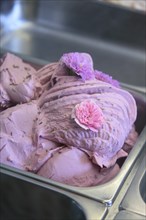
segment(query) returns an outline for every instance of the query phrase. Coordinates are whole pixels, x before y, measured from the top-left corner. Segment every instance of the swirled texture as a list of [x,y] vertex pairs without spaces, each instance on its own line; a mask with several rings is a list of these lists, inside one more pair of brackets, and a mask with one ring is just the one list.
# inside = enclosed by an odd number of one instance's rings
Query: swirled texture
[[[39,105],[41,109],[38,119],[38,123],[36,127],[36,131],[38,138],[41,137],[71,146],[75,146],[96,154],[96,163],[102,166],[108,167],[112,165],[116,158],[127,155],[121,149],[137,117],[137,107],[134,99],[130,93],[120,88],[118,88],[107,83],[96,79],[83,82],[81,79],[74,76],[68,76],[61,74],[61,67],[59,67],[59,75],[57,70],[54,76],[56,79],[56,84],[48,91],[44,92],[39,101]],[[85,100],[91,100],[98,105],[102,112],[105,121],[96,133],[89,129],[85,130],[74,121],[71,116],[71,112],[76,106]]]
[[[136,141],[138,133],[135,130],[134,123],[136,118],[137,112],[135,101],[131,94],[120,88],[120,84],[110,76],[94,69],[92,59],[87,53],[70,53],[64,55],[59,62],[49,64],[36,71],[30,66],[14,55],[9,54],[0,61],[2,66],[1,73],[1,81],[0,88],[1,92],[0,101],[3,107],[7,109],[0,112],[0,125],[1,129],[0,138],[0,162],[17,168],[36,173],[40,175],[51,179],[60,182],[75,186],[91,186],[104,183],[113,178],[120,170],[117,159],[121,157],[126,157]],[[10,107],[12,104],[17,106]]]

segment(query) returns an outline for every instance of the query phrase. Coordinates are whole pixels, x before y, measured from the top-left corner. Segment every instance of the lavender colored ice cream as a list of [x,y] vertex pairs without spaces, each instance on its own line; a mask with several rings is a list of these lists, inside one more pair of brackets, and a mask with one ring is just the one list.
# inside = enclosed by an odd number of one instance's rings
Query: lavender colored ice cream
[[[135,129],[134,125],[137,115],[137,109],[135,101],[132,95],[128,92],[120,88],[120,84],[110,76],[100,71],[94,69],[92,58],[88,53],[72,53],[64,54],[58,62],[49,64],[36,71],[29,65],[29,73],[31,81],[28,87],[27,75],[24,70],[27,64],[24,64],[22,60],[9,54],[6,61],[2,59],[1,84],[2,95],[0,101],[8,108],[1,112],[1,118],[0,122],[1,130],[1,141],[0,162],[21,169],[29,171],[56,181],[75,186],[91,186],[101,184],[110,180],[118,173],[120,169],[117,163],[118,158],[126,157],[135,143],[138,135]],[[15,64],[14,59],[18,62],[20,67],[19,71],[20,77],[18,81],[17,76],[18,72],[12,71]],[[14,80],[20,89],[13,83],[13,90],[10,83]],[[10,107],[12,102],[18,105]]]
[[39,81],[36,80],[36,74],[35,76],[36,71],[32,66],[26,63],[24,63],[22,59],[12,54],[8,53],[1,59],[0,66],[0,104],[1,108],[9,107],[9,106],[20,103],[25,103],[37,98],[38,94],[41,89],[41,84],[40,86]]
[[[38,123],[36,127],[38,137],[40,136],[47,139],[70,146],[75,146],[87,152],[94,157],[94,162],[101,166],[110,167],[116,162],[117,158],[122,157],[128,154],[121,149],[137,117],[137,110],[135,101],[130,93],[105,81],[98,80],[91,75],[91,79],[85,80],[76,76],[69,76],[65,73],[63,64],[59,63],[53,77],[56,79],[56,84],[49,90],[43,93],[39,100],[39,105],[41,109],[38,119]],[[105,79],[109,81],[109,78]]]
[[0,146],[0,162],[17,168],[24,169],[24,165],[25,161],[30,154],[34,151],[35,147],[32,140],[32,134],[33,124],[36,119],[38,110],[37,106],[36,101],[35,101],[28,103],[14,106],[5,110],[0,113],[0,125],[1,129],[0,138],[1,141]]

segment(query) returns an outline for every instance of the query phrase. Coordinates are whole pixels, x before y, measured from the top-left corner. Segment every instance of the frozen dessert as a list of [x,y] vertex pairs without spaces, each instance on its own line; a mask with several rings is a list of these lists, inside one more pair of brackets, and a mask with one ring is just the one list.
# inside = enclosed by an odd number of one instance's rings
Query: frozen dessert
[[0,161],[8,165],[18,168],[24,169],[24,164],[29,155],[34,151],[35,147],[33,144],[32,137],[32,132],[34,120],[36,120],[38,109],[36,104],[36,100],[31,102],[14,106],[15,107],[8,108],[4,111],[1,112],[0,121],[1,130],[0,137],[1,142],[0,145]]
[[8,53],[0,60],[0,105],[1,109],[6,108],[15,104],[28,102],[38,97],[38,94],[41,89],[41,84],[40,86],[39,81],[36,81],[36,76],[35,74],[36,70],[30,65],[26,63],[20,58],[12,54]]
[[[8,92],[10,85],[5,82],[4,72],[8,76],[6,71],[1,72],[3,77],[1,83],[4,95],[9,97],[8,103],[15,103],[15,106],[5,105],[6,109],[1,112],[0,122],[1,130],[0,136],[1,140],[0,162],[20,169],[35,173],[41,176],[63,183],[75,186],[91,186],[104,183],[112,179],[120,170],[118,163],[119,158],[127,156],[137,140],[137,133],[134,125],[137,115],[137,109],[135,101],[131,94],[121,88],[119,82],[115,80],[110,76],[98,70],[95,70],[91,56],[86,53],[68,53],[63,55],[58,62],[45,65],[45,66],[38,70],[32,69],[30,73],[34,86],[30,87],[28,94],[34,94],[29,96],[24,100],[26,89],[25,91],[20,89],[21,99],[12,99]],[[14,55],[7,55],[7,64],[9,69],[14,60],[9,58]],[[3,69],[7,69],[6,65],[5,58],[1,65]],[[25,63],[21,60],[22,67]],[[19,68],[23,70],[19,74],[23,73],[24,68]],[[18,85],[22,84],[20,79]],[[18,93],[17,88],[14,93]]]
[[[62,143],[68,146],[75,146],[82,149],[92,157],[97,164],[102,167],[104,166],[109,167],[114,164],[119,157],[126,156],[126,153],[121,149],[127,136],[132,128],[133,123],[136,119],[137,114],[135,101],[131,94],[119,88],[117,82],[113,81],[112,84],[106,83],[112,78],[107,78],[103,77],[105,81],[101,81],[101,72],[95,71],[95,79],[93,74],[92,65],[88,71],[88,74],[84,80],[75,76],[69,76],[65,73],[65,69],[63,61],[61,61],[52,78],[56,78],[56,84],[49,90],[44,92],[39,101],[39,105],[41,110],[38,119],[36,128],[39,140],[39,136],[60,143]],[[89,79],[90,75],[91,70],[91,79]],[[89,66],[89,58],[87,63]],[[100,76],[100,80],[98,79],[98,75]]]
[[52,179],[56,181],[71,185],[78,186],[88,186],[95,185],[106,182],[114,177],[119,171],[120,170],[118,165],[116,164],[110,168],[101,170],[99,166],[96,165],[89,160],[88,154],[86,154],[82,151],[76,147],[63,147],[56,152],[53,157],[50,158],[38,172],[39,175]]
[[54,72],[58,64],[56,63],[51,63],[49,64],[48,64],[43,67],[37,71],[35,75],[37,80],[41,86],[41,93],[42,93],[46,90],[50,89],[52,87],[51,80],[52,75]]

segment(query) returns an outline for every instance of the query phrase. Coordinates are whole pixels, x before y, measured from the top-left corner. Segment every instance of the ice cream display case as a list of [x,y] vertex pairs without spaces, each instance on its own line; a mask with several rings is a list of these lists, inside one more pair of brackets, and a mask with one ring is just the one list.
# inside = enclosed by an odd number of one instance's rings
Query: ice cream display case
[[[1,164],[1,169],[0,178],[2,194],[1,211],[3,218],[9,219],[13,216],[17,216],[22,219],[34,219],[38,218],[51,219],[69,219],[87,220],[94,219],[106,219],[106,215],[110,213],[110,208],[117,203],[117,207],[121,211],[113,218],[118,219],[123,217],[128,219],[130,215],[136,218],[145,216],[145,159],[141,164],[141,158],[145,154],[146,132],[146,101],[145,94],[146,90],[145,83],[145,52],[144,45],[145,41],[144,24],[145,14],[139,11],[130,11],[100,2],[91,1],[75,2],[71,1],[67,2],[58,2],[57,6],[54,2],[40,1],[35,2],[31,1],[27,4],[22,1],[14,1],[9,7],[3,2],[1,17],[1,30],[0,34],[1,40],[1,57],[8,52],[12,53],[20,57],[35,68],[39,69],[46,64],[58,61],[62,54],[72,51],[82,51],[92,54],[94,62],[94,66],[100,70],[106,72],[119,81],[122,88],[130,93],[135,98],[137,109],[137,117],[135,125],[138,136],[137,140],[127,158],[118,159],[119,172],[115,177],[105,183],[94,186],[86,187],[81,187],[73,186],[55,181],[30,172],[24,171],[7,165]],[[137,198],[141,199],[140,207],[142,208],[139,212],[131,213],[132,209],[130,199],[134,200],[132,196],[133,191],[137,193]],[[127,194],[123,195],[122,202],[117,202],[117,198],[124,187],[125,190],[129,187]],[[10,207],[10,214],[5,210]],[[14,20],[10,26],[10,20]],[[16,196],[15,200],[12,199]],[[127,185],[126,181],[129,181]]]
[[[129,87],[127,85],[126,90],[128,91],[132,94],[135,99],[137,107],[137,118],[135,124],[136,130],[138,133],[138,137],[136,142],[134,146],[126,159],[119,159],[118,166],[119,164],[120,169],[118,174],[111,180],[109,179],[110,180],[103,184],[99,184],[98,186],[86,187],[76,187],[65,184],[45,178],[41,176],[36,175],[36,174],[13,168],[2,164],[2,168],[5,170],[9,170],[9,169],[13,172],[15,172],[27,177],[38,180],[41,182],[47,183],[71,192],[77,193],[78,194],[98,201],[110,206],[113,202],[117,194],[124,182],[124,181],[129,174],[132,167],[139,156],[141,152],[144,147],[145,141],[145,120],[146,114],[145,110],[146,104],[145,99],[145,95],[136,91],[127,88]],[[28,58],[28,56],[26,60],[22,55],[22,59],[27,62],[28,62],[33,66],[39,68],[41,61],[42,60],[37,60],[33,58]],[[6,154],[1,151],[1,156]],[[109,176],[112,175],[109,171]]]
[[[57,219],[62,220],[66,219],[70,220],[75,219],[80,220],[101,219],[107,214],[107,209],[104,205],[90,199],[86,198],[70,193],[66,192],[63,190],[55,188],[47,184],[40,183],[39,181],[33,180],[30,178],[25,177],[13,172],[1,169],[1,203],[0,208],[1,214],[1,218],[9,220],[16,219],[41,220],[39,219],[50,220],[48,219],[55,220]],[[9,207],[9,211],[7,210]]]

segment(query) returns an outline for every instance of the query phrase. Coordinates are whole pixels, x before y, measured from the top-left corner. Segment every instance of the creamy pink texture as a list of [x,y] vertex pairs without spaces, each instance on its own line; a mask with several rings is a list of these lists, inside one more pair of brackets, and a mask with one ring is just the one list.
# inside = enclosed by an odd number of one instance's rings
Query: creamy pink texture
[[58,63],[52,63],[48,64],[44,66],[36,72],[36,80],[38,81],[41,86],[41,92],[42,94],[45,90],[49,90],[53,85],[52,81],[51,83],[51,78],[55,70],[58,65]]
[[7,53],[5,57],[2,60],[0,68],[0,104],[2,107],[6,107],[12,105],[13,103],[17,104],[18,103],[23,103],[31,101],[33,99],[37,98],[38,95],[40,90],[41,90],[41,86],[37,80],[36,82],[36,77],[35,75],[36,71],[33,67],[28,64],[23,62],[22,59],[12,54],[8,53]]
[[[80,79],[80,74],[70,75],[62,62],[49,64],[36,71],[29,65],[25,63],[19,58],[11,54],[7,54],[6,58],[2,60],[1,77],[1,82],[0,87],[2,92],[0,98],[2,107],[10,107],[5,110],[0,113],[0,123],[1,131],[0,136],[1,140],[0,151],[0,162],[14,167],[32,172],[59,182],[75,186],[91,186],[101,184],[110,180],[118,173],[120,169],[117,163],[118,158],[127,156],[137,139],[137,133],[133,125],[136,119],[137,111],[135,100],[130,93],[109,83],[94,78],[89,75],[89,71],[84,75],[84,68],[88,70],[88,62],[78,52],[73,59],[70,68],[76,71],[81,68],[82,72]],[[90,70],[94,69],[91,57],[85,57],[90,59]],[[78,63],[74,63],[75,60],[80,60],[84,64],[83,68]],[[26,102],[25,104],[18,104],[14,107],[10,108],[11,104],[21,103]]]
[[113,167],[109,169],[103,169],[103,171],[100,171],[100,168],[92,163],[89,158],[88,155],[79,149],[75,147],[71,147],[69,148],[65,147],[57,150],[52,156],[38,172],[38,174],[42,176],[47,177],[56,181],[64,183],[75,186],[90,186],[95,185],[106,182],[113,178],[119,171],[119,168],[117,164]]
[[[36,136],[40,136],[47,139],[70,146],[75,146],[96,153],[96,161],[101,167],[104,166],[110,167],[114,163],[111,161],[116,161],[115,158],[125,155],[123,151],[120,151],[137,117],[137,110],[135,100],[129,92],[111,85],[105,82],[97,80],[89,80],[85,82],[74,76],[67,76],[65,73],[63,68],[58,63],[58,68],[52,77],[56,80],[56,84],[49,90],[43,93],[39,100],[39,105],[41,109],[38,119],[38,123],[36,127]],[[72,119],[72,111],[84,101],[93,102],[101,109],[104,121],[96,133],[90,129],[86,130],[76,123],[74,119]]]
[[0,114],[0,123],[1,131],[0,136],[1,140],[0,149],[0,162],[12,166],[22,169],[26,169],[24,167],[25,161],[35,148],[32,138],[32,132],[34,121],[36,119],[38,111],[36,101],[34,101],[27,104],[15,105],[17,106],[13,107],[7,109]]

